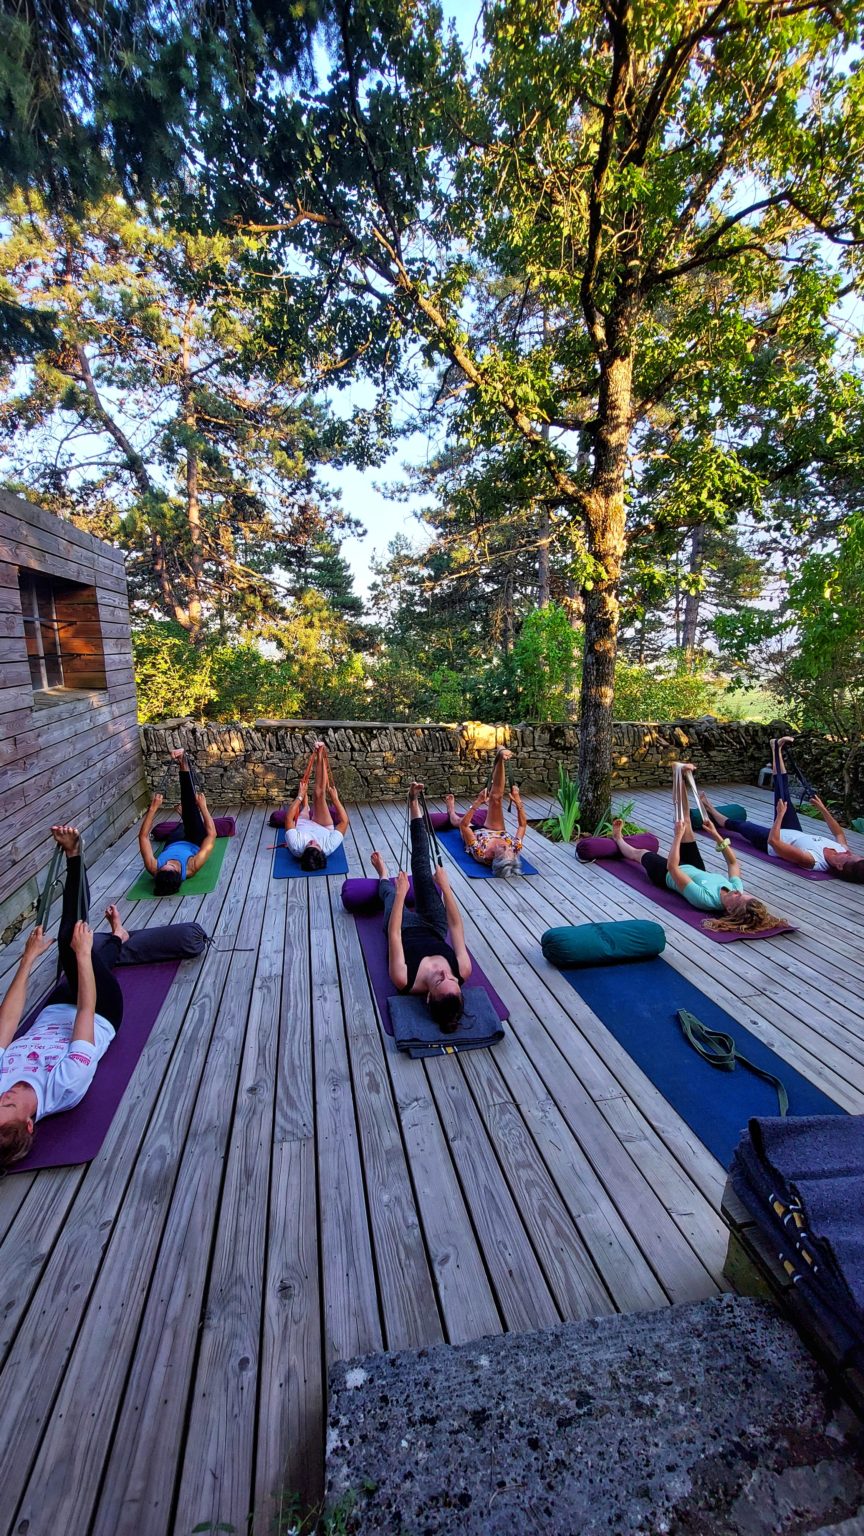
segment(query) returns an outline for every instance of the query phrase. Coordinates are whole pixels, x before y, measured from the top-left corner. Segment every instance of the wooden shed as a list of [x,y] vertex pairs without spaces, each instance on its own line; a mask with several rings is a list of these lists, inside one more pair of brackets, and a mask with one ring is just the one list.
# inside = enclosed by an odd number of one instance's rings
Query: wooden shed
[[0,489],[0,811],[0,935],[32,904],[52,850],[46,829],[56,820],[79,822],[86,831],[88,848],[93,855],[113,840],[134,817],[145,791],[138,731],[125,572],[122,553],[22,498]]

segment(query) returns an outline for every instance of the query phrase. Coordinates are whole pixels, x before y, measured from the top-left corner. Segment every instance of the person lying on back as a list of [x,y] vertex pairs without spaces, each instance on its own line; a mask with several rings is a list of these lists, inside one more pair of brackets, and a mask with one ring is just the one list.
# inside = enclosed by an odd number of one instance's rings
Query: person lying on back
[[204,866],[212,853],[216,840],[216,830],[203,791],[194,791],[185,752],[181,749],[170,754],[178,762],[180,781],[183,838],[173,840],[164,847],[157,857],[153,850],[150,834],[157,813],[163,802],[162,794],[154,794],[139,830],[139,848],[147,872],[153,876],[154,892],[161,897],[175,894],[184,882]]
[[[350,822],[333,780],[326,745],[321,741],[317,741],[299,785],[297,795],[289,808],[286,819],[285,844],[305,871],[325,869],[328,857],[342,846]],[[314,769],[315,778],[312,809],[310,814],[308,799],[309,782]],[[335,822],[330,805],[336,813]]]
[[409,807],[411,844],[411,869],[414,886],[415,911],[406,910],[405,901],[409,888],[408,874],[400,869],[395,881],[390,878],[381,852],[373,852],[371,862],[379,877],[379,894],[385,906],[384,924],[388,939],[388,972],[391,982],[401,992],[425,997],[431,1016],[442,1032],[454,1032],[465,1009],[461,985],[471,977],[472,963],[466,946],[462,919],[445,870],[438,865],[433,876],[429,840],[419,798],[423,785],[415,782],[411,785]]
[[123,994],[112,972],[119,959],[122,945],[129,938],[114,904],[105,910],[112,930],[94,955],[92,930],[86,922],[76,921],[79,888],[83,875],[78,829],[60,824],[50,830],[67,855],[67,870],[58,943],[60,959],[68,986],[69,999],[44,1006],[26,1032],[15,1039],[25,1007],[28,978],[36,960],[53,946],[40,925],[29,935],[18,967],[0,1007],[0,1167],[11,1166],[29,1153],[39,1119],[76,1107],[91,1086],[99,1062],[111,1043],[123,1019]]

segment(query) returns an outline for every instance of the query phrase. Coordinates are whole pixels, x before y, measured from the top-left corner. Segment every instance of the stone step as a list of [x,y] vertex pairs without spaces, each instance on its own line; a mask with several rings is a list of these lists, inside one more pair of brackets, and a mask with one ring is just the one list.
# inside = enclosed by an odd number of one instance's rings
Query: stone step
[[569,1324],[534,1334],[507,1334],[456,1347],[444,1346],[338,1363],[331,1372],[326,1474],[327,1508],[339,1514],[340,1529],[363,1536],[518,1536],[535,1531],[546,1536],[661,1536],[792,1536],[829,1530],[864,1516],[864,1436],[860,1422],[838,1398],[794,1331],[768,1303],[725,1295],[703,1303]]

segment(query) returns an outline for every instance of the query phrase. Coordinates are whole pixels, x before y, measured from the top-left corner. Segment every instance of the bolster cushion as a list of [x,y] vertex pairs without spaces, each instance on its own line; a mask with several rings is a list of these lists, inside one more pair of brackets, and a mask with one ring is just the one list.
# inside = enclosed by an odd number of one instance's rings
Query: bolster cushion
[[663,951],[666,941],[663,926],[652,921],[626,920],[625,921],[555,927],[546,931],[540,940],[544,956],[554,967],[565,968],[604,965],[653,958]]
[[[715,808],[730,821],[742,821],[747,819],[745,808],[735,803],[720,805]],[[690,813],[692,827],[697,831],[701,830],[704,824],[704,819],[701,812],[698,808],[692,807]]]
[[[182,822],[173,820],[160,822],[154,825],[151,830],[151,836],[158,841],[169,842],[182,836],[183,832]],[[213,817],[217,837],[230,837],[235,835],[236,829],[235,818],[231,816]]]
[[[447,811],[432,811],[430,815],[430,822],[433,829],[437,832],[446,831],[451,825]],[[478,828],[484,826],[487,818],[487,809],[484,805],[476,811],[472,820],[472,826]]]
[[[271,812],[268,821],[269,826],[275,828],[284,828],[286,824],[288,812],[288,807],[282,807]],[[335,806],[330,803],[329,808],[334,825],[338,814]]]
[[[348,878],[343,883],[341,889],[342,904],[348,912],[358,915],[370,915],[383,910],[383,904],[379,898],[377,878]],[[405,906],[414,907],[414,899],[413,880],[409,876],[409,889]]]
[[[582,860],[614,858],[621,857],[617,844],[611,837],[597,836],[588,836],[578,839],[576,846],[576,856]],[[648,833],[640,833],[624,838],[628,845],[644,851],[658,852],[660,842],[655,835]]]

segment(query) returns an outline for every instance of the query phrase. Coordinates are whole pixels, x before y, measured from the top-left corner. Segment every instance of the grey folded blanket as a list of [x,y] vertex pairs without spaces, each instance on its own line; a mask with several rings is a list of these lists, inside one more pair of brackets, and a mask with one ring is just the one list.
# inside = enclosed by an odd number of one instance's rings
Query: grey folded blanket
[[397,1048],[408,1053],[413,1059],[491,1047],[504,1037],[503,1025],[485,990],[477,987],[464,987],[465,1011],[455,1031],[444,1034],[431,1018],[425,998],[414,995],[392,995],[387,1001]]

